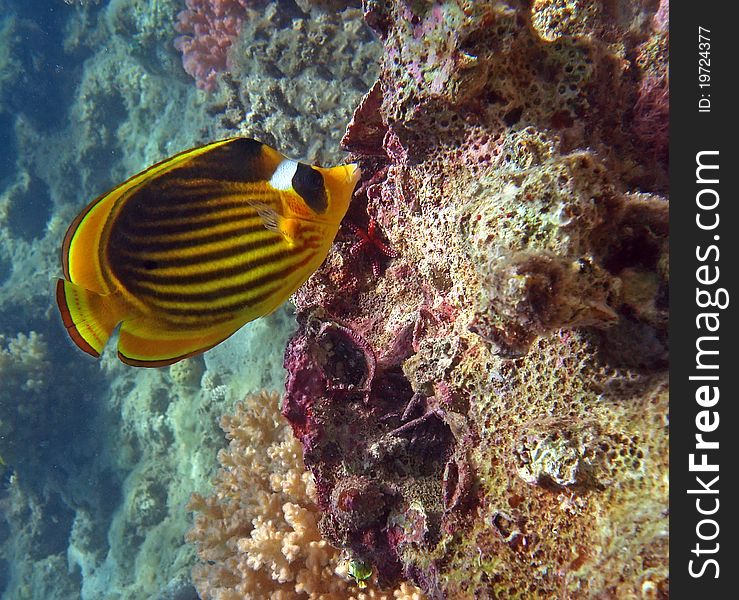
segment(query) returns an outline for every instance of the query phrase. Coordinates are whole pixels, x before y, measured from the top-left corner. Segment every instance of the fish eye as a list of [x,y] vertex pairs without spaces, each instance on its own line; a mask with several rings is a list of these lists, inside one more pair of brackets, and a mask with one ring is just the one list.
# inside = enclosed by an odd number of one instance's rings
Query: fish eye
[[152,260],[146,260],[144,263],[144,269],[148,270],[152,270],[156,269],[158,265],[156,261]]

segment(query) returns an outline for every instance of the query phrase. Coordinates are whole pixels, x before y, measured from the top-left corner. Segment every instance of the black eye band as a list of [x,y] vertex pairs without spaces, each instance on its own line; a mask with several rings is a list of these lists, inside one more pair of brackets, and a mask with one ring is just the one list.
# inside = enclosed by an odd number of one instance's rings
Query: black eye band
[[308,206],[314,211],[319,214],[324,213],[328,206],[328,201],[323,178],[320,172],[313,168],[302,163],[298,163],[296,171],[292,179],[292,184],[293,188],[305,201]]

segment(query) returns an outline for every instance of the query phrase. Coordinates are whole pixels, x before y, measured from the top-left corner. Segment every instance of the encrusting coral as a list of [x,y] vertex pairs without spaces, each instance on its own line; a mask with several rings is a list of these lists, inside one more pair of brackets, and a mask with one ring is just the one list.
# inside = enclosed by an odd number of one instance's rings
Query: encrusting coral
[[322,537],[318,528],[319,512],[313,500],[312,476],[304,469],[301,449],[279,413],[277,394],[262,393],[248,396],[231,414],[222,418],[221,425],[230,441],[228,449],[218,453],[221,467],[214,481],[215,495],[207,497],[194,493],[188,508],[195,513],[194,526],[187,536],[188,541],[196,545],[201,562],[193,569],[193,580],[203,600],[317,599],[326,600],[364,600],[377,599],[422,600],[423,596],[417,588],[402,583],[392,592],[381,592],[372,581],[362,590],[347,575],[348,561]]
[[303,447],[305,463],[315,477],[321,532],[333,543],[372,565],[382,586],[410,578],[433,598],[665,597],[669,592],[667,557],[667,183],[665,70],[668,56],[663,2],[641,1],[618,4],[572,0],[502,1],[424,0],[366,0],[364,18],[384,43],[381,76],[356,110],[342,143],[363,171],[343,229],[322,268],[295,295],[299,325],[285,352],[287,379],[282,411]]

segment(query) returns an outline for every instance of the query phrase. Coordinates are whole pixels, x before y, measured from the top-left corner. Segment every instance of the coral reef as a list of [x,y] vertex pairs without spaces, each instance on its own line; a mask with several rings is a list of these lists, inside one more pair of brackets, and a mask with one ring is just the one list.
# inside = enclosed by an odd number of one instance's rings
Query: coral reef
[[328,540],[376,569],[380,586],[411,578],[432,598],[656,597],[667,596],[667,214],[666,95],[667,36],[663,2],[610,3],[549,0],[532,2],[366,0],[363,14],[384,44],[382,74],[356,110],[342,143],[364,172],[344,227],[324,266],[296,294],[298,328],[286,350],[287,387],[282,409],[303,449],[305,463],[315,477],[321,530]]
[[185,34],[175,39],[175,46],[182,52],[184,69],[194,77],[199,88],[215,93],[209,101],[208,111],[218,125],[218,136],[243,135],[254,137],[281,150],[285,154],[311,163],[332,164],[344,158],[337,145],[354,107],[376,78],[381,47],[363,22],[358,2],[307,1],[298,3],[249,0],[188,0],[187,9],[179,13],[177,30]]
[[[178,0],[160,0],[155,3],[112,0],[104,8],[92,3],[75,9],[41,10],[38,3],[4,4],[0,36],[0,53],[14,67],[3,72],[1,84],[0,132],[7,142],[0,182],[0,369],[3,382],[0,397],[2,480],[0,484],[0,593],[17,599],[54,598],[146,597],[158,591],[179,571],[186,574],[192,553],[181,548],[186,519],[177,506],[179,485],[183,502],[192,489],[205,484],[211,464],[205,435],[203,459],[196,457],[198,431],[189,421],[193,443],[185,447],[187,462],[172,448],[161,450],[179,434],[174,408],[171,423],[162,412],[162,394],[121,416],[120,405],[151,397],[142,392],[149,380],[110,389],[120,372],[105,371],[70,348],[51,304],[50,284],[59,273],[59,247],[70,218],[83,204],[119,180],[164,155],[194,143],[199,131],[181,127],[183,113],[190,112],[193,126],[205,121],[187,83],[176,83],[181,70],[170,33]],[[174,393],[188,416],[198,395]],[[174,483],[164,491],[151,483],[157,478]],[[178,464],[192,464],[177,481]],[[130,523],[132,537],[115,524]],[[132,424],[142,420],[141,432]]]
[[198,88],[212,92],[216,86],[216,75],[227,67],[227,52],[234,39],[240,33],[242,22],[246,15],[247,0],[186,0],[187,8],[179,13],[176,28],[183,35],[175,38],[175,47],[182,53],[183,67],[196,81]]
[[[184,73],[172,38],[181,0],[124,0],[39,12],[38,3],[1,2],[0,57],[7,67],[0,76],[0,134],[10,142],[0,161],[0,344],[0,430],[0,476],[0,595],[21,599],[174,598],[196,593],[186,585],[196,552],[182,541],[189,522],[182,508],[193,490],[205,491],[215,466],[216,450],[224,444],[217,420],[236,398],[256,389],[282,389],[284,378],[281,363],[287,333],[294,327],[290,311],[280,311],[229,340],[229,349],[216,351],[203,360],[189,361],[172,370],[146,374],[121,369],[107,356],[99,364],[78,353],[68,343],[51,302],[50,283],[60,274],[59,248],[69,221],[87,201],[150,164],[203,141],[231,134],[216,122],[218,93],[206,98]],[[321,138],[323,132],[315,128],[305,134]],[[354,102],[351,94],[337,102]]]
[[[0,164],[0,413],[2,472],[0,535],[0,590],[12,598],[195,597],[186,577],[196,551],[181,544],[187,521],[181,508],[192,489],[200,492],[195,540],[215,564],[200,567],[198,584],[215,590],[230,572],[232,585],[282,587],[287,598],[325,591],[340,598],[419,594],[402,581],[411,578],[433,598],[664,597],[667,593],[667,449],[666,424],[668,2],[389,0],[342,3],[329,0],[239,3],[244,16],[220,59],[226,62],[209,95],[196,90],[173,43],[182,0],[112,0],[34,15],[36,4],[4,1],[0,32],[0,133],[12,141]],[[274,400],[265,414],[241,409],[236,415],[272,433],[274,443],[255,444],[271,454],[254,456],[235,416],[225,423],[234,436],[214,499],[205,497],[215,451],[223,443],[216,421],[233,399],[261,387],[281,389],[283,375],[273,351],[292,326],[284,313],[229,341],[233,345],[168,371],[133,374],[106,357],[100,365],[70,352],[49,305],[48,283],[58,272],[58,247],[68,221],[85,202],[148,164],[205,140],[236,134],[254,136],[296,158],[329,164],[343,159],[337,143],[355,105],[359,104],[343,143],[365,173],[344,227],[325,265],[296,296],[299,325],[285,356],[289,373],[284,407],[315,483],[300,468],[300,449],[276,421]],[[236,473],[240,464],[260,467],[259,475]],[[246,354],[251,347],[265,350],[259,362]],[[279,463],[285,477],[266,475]]]
[[42,336],[33,330],[28,335],[21,333],[10,339],[0,333],[0,379],[4,382],[0,391],[0,455],[6,465],[17,464],[25,458],[24,451],[36,438],[36,432],[43,417],[41,407],[45,408],[45,397],[49,392],[51,382],[47,376],[50,367],[48,347]]
[[219,453],[220,469],[214,481],[215,495],[207,497],[194,493],[188,508],[195,513],[194,526],[187,535],[187,540],[196,545],[201,562],[193,570],[193,580],[203,600],[297,598],[352,600],[397,598],[407,600],[421,600],[424,596],[416,589],[403,583],[393,593],[380,593],[372,581],[359,588],[348,574],[347,561],[321,537],[318,527],[319,513],[313,501],[312,476],[304,470],[300,446],[280,416],[277,394],[264,392],[249,396],[235,408],[235,413],[222,417],[221,426],[230,440],[228,449]]
[[339,148],[339,142],[353,109],[376,78],[381,47],[362,21],[361,10],[345,2],[341,10],[330,11],[316,5],[310,14],[303,13],[290,3],[272,2],[258,8],[248,9],[239,36],[230,48],[229,71],[221,77],[220,97],[212,100],[208,110],[219,126],[219,135],[245,135],[254,137],[276,148],[290,157],[303,159],[310,163],[337,164],[346,156]]
[[[0,335],[0,459],[0,589],[14,598],[72,597],[79,592],[80,573],[68,567],[66,555],[76,510],[104,520],[109,496],[116,486],[117,474],[114,470],[93,466],[84,474],[75,467],[102,450],[96,433],[104,424],[104,412],[90,401],[99,389],[92,372],[85,365],[73,370],[64,367],[68,352],[49,343],[50,333],[45,330],[12,336]],[[79,380],[86,381],[86,390],[80,390]],[[95,534],[95,540],[104,544],[104,540]]]

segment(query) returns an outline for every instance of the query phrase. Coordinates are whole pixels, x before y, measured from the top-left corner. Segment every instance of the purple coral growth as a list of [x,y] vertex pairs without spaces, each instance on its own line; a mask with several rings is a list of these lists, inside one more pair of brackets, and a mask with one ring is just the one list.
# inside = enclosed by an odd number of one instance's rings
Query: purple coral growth
[[660,0],[658,9],[653,18],[653,26],[656,32],[666,32],[669,27],[669,0]]
[[234,39],[240,32],[243,21],[246,15],[247,0],[186,0],[187,9],[180,12],[176,26],[177,31],[183,34],[175,39],[175,47],[182,53],[184,70],[195,79],[198,88],[208,91],[215,90],[217,73],[227,68],[227,52]]

